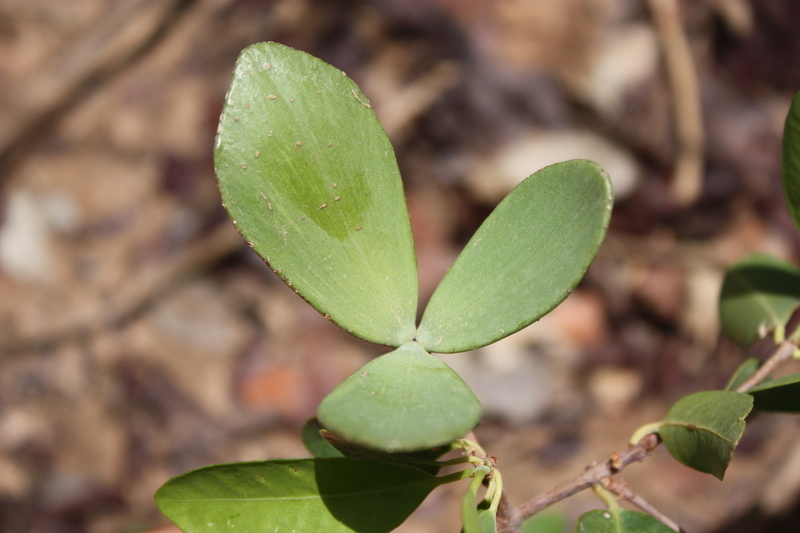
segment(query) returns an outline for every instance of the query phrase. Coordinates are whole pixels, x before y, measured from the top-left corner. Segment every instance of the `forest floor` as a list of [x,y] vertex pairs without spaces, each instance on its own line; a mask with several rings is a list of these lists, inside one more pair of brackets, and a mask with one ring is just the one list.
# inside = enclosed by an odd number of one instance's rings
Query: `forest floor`
[[[607,239],[583,282],[561,306],[538,323],[490,347],[444,358],[479,393],[486,415],[475,433],[490,455],[498,456],[512,503],[520,503],[622,450],[637,427],[661,418],[674,400],[693,391],[722,386],[745,354],[718,335],[717,296],[726,267],[749,252],[767,252],[789,260],[800,260],[800,235],[785,207],[780,184],[780,142],[786,110],[800,83],[800,4],[790,0],[677,2],[662,0],[124,0],[0,0],[0,532],[101,533],[173,529],[153,504],[153,492],[171,476],[209,463],[307,455],[298,432],[324,395],[382,350],[340,331],[284,286],[238,236],[221,207],[213,172],[212,147],[217,121],[237,53],[252,42],[277,41],[311,53],[347,72],[370,98],[397,151],[416,241],[423,303],[490,209],[518,182],[544,165],[575,157],[595,160],[609,172],[617,201]],[[800,425],[790,416],[761,416],[750,425],[723,483],[679,465],[663,449],[622,474],[629,486],[691,533],[784,530],[800,513]],[[398,531],[409,533],[458,532],[458,486],[436,491]],[[569,521],[602,503],[588,492],[555,506]],[[762,344],[751,351],[763,357],[770,347]]]

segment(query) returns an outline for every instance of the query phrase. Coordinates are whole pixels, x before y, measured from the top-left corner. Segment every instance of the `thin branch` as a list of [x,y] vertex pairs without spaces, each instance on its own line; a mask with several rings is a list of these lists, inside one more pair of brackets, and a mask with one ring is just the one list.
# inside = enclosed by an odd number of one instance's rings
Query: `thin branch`
[[[585,472],[521,505],[515,512],[505,512],[509,522],[502,524],[498,521],[499,533],[514,533],[518,531],[521,523],[529,517],[558,502],[599,483],[615,492],[611,487],[619,487],[610,478],[634,462],[640,462],[654,451],[662,441],[656,432],[645,435],[636,445],[631,445],[621,454],[612,454],[611,458],[603,463],[589,467]],[[797,346],[789,340],[782,342],[757,372],[736,389],[736,392],[745,392],[759,384],[771,372],[781,364],[791,358]],[[618,493],[647,512],[663,521],[661,515],[641,498],[630,492],[633,499],[628,498],[627,494]],[[674,529],[681,531],[678,526],[667,524]]]
[[662,45],[673,102],[675,124],[679,147],[672,185],[672,192],[675,200],[681,205],[690,205],[699,197],[702,187],[703,159],[703,129],[699,85],[688,39],[683,29],[677,0],[649,0],[649,5]]
[[610,477],[619,472],[630,464],[636,462],[641,462],[645,457],[649,456],[661,441],[658,435],[654,433],[645,436],[637,444],[628,446],[626,450],[621,453],[615,453],[606,461],[600,464],[589,467],[584,473],[545,493],[525,503],[518,508],[516,514],[506,527],[499,529],[500,533],[512,533],[526,519],[544,509],[564,499],[589,488],[605,479]]
[[734,390],[737,392],[745,392],[756,386],[766,378],[774,370],[780,365],[790,359],[797,346],[787,339],[779,345],[778,348],[751,377]]
[[524,520],[520,518],[518,510],[511,505],[507,496],[507,492],[503,491],[497,513],[497,523],[498,531],[506,533],[521,533],[520,523]]
[[679,525],[659,511],[643,498],[631,490],[624,482],[610,478],[605,478],[601,483],[607,490],[628,501],[645,512],[651,515],[672,529],[681,533],[686,533]]

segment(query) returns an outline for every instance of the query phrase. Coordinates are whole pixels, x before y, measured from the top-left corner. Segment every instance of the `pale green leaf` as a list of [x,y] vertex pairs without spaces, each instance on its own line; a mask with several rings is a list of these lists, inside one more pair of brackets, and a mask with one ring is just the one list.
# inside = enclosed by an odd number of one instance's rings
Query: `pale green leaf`
[[705,391],[686,396],[674,404],[663,420],[658,432],[665,445],[673,457],[687,466],[722,479],[745,427],[745,418],[753,408],[753,398],[748,394],[726,391]]
[[246,48],[239,57],[220,121],[215,150],[215,165],[224,205],[242,236],[282,279],[313,306],[343,328],[369,341],[396,347],[414,337],[417,305],[417,280],[416,261],[403,189],[392,147],[367,100],[355,84],[340,71],[307,54],[276,43],[259,43]]
[[439,479],[420,470],[399,465],[347,458],[291,459],[216,465],[195,470],[173,478],[158,490],[155,497],[159,509],[183,531],[189,533],[208,533],[225,531],[266,532],[285,531],[339,533],[383,533],[391,531],[403,522],[434,488],[440,484]]
[[449,353],[469,350],[491,343],[515,332],[543,316],[563,300],[582,278],[604,238],[612,207],[611,185],[604,171],[591,161],[574,160],[546,167],[523,181],[502,201],[476,232],[435,291],[424,313],[416,339],[430,352]]
[[781,173],[785,197],[790,212],[796,224],[800,229],[800,93],[796,93],[786,119],[783,137]]
[[623,510],[616,513],[611,510],[594,510],[583,514],[576,523],[574,533],[675,533],[674,531],[654,517],[640,512]]
[[777,326],[784,326],[800,303],[800,271],[792,264],[768,255],[754,254],[739,261],[728,269],[723,284],[720,296],[720,320],[723,333],[732,341],[743,347],[749,346],[767,334]]
[[365,446],[392,452],[406,452],[438,447],[462,436],[476,426],[481,414],[480,403],[469,388],[457,374],[441,361],[428,353],[417,342],[411,342],[372,361],[348,378],[324,399],[318,407],[318,418],[325,427],[345,440]]

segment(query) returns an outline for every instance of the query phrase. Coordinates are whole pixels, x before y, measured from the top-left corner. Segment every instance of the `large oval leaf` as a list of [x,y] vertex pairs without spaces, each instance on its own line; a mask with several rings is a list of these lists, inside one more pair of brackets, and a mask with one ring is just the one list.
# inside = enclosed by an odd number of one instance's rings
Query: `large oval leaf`
[[440,480],[420,470],[399,465],[357,459],[329,458],[325,459],[291,459],[216,465],[195,470],[171,479],[155,493],[156,504],[161,511],[185,532],[204,533],[223,531],[271,532],[282,531],[341,533],[347,532],[368,533],[383,533],[391,531],[404,521],[434,488],[440,484]]
[[514,189],[484,222],[457,259],[433,295],[424,313],[417,339],[428,351],[442,353],[465,351],[489,344],[515,332],[543,316],[564,299],[583,276],[604,238],[612,207],[612,189],[605,172],[596,164],[588,161],[576,160],[549,166],[533,174]]
[[754,408],[761,411],[783,412],[794,413],[800,412],[800,373],[795,373],[762,383],[746,392],[754,397]]
[[364,95],[344,73],[309,55],[275,43],[260,43],[246,48],[239,57],[222,114],[215,149],[215,165],[224,204],[242,236],[286,283],[339,326],[369,341],[396,347],[414,336],[417,301],[417,272],[409,220],[398,169],[391,145]]
[[796,224],[800,229],[800,92],[793,99],[785,124],[783,137],[781,170],[784,192],[788,207]]
[[476,426],[481,414],[481,405],[470,389],[457,374],[441,361],[428,353],[417,342],[411,342],[370,362],[348,378],[326,397],[318,407],[318,417],[323,426],[350,442],[390,452],[404,452],[438,447],[462,436]]
[[575,526],[574,533],[675,533],[673,529],[667,526],[654,517],[650,515],[635,511],[619,510],[594,510],[581,515]]
[[784,326],[800,303],[800,271],[792,264],[768,255],[754,254],[744,258],[733,265],[727,271],[720,294],[720,320],[723,333],[732,341],[742,347],[751,345],[777,326]]
[[745,418],[753,408],[753,398],[748,394],[726,391],[705,391],[686,396],[675,403],[664,418],[658,432],[671,455],[680,462],[701,472],[709,473],[722,480],[745,427]]

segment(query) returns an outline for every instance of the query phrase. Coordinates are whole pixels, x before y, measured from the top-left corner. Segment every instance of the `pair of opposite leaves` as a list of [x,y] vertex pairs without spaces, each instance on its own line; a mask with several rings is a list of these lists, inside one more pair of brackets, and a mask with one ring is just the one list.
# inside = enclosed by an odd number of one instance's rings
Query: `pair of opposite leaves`
[[417,328],[417,265],[403,188],[393,150],[366,97],[344,73],[314,57],[276,43],[259,43],[244,50],[238,60],[221,119],[215,149],[215,165],[224,205],[244,239],[291,288],[337,325],[363,339],[397,348],[360,369],[321,403],[318,413],[321,423],[342,437],[367,446],[396,451],[432,447],[457,438],[474,427],[480,415],[480,404],[460,378],[429,352],[448,353],[466,351],[492,343],[534,322],[562,301],[583,276],[604,237],[612,206],[611,184],[603,170],[591,161],[570,161],[544,168],[518,185],[489,216],[464,249],[434,293]]

